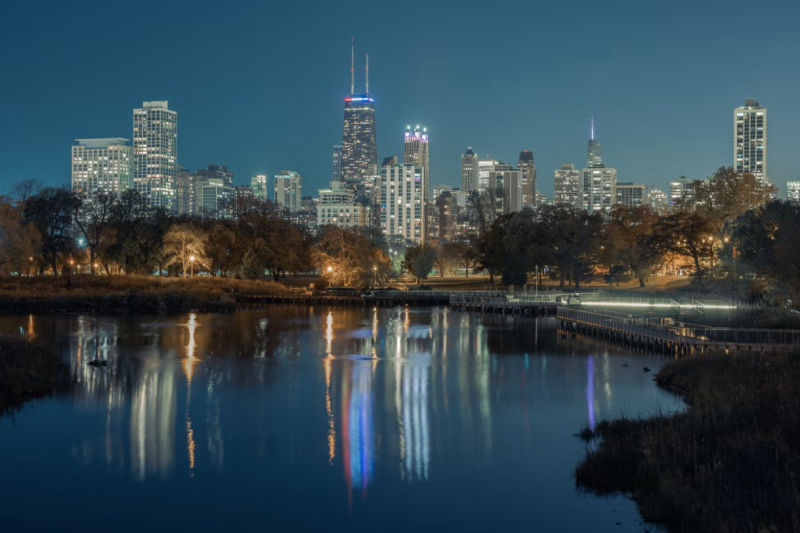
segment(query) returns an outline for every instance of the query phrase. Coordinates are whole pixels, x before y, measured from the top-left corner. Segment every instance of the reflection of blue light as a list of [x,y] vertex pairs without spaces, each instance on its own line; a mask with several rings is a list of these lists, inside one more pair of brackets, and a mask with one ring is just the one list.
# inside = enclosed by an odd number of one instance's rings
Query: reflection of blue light
[[529,356],[526,352],[524,359],[524,364],[526,371],[529,369]]

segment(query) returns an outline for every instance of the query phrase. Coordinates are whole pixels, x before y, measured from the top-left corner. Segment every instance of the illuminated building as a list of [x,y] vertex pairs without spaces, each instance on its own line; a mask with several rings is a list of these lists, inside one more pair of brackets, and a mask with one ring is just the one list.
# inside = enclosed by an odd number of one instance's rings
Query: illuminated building
[[250,189],[251,187],[254,197],[259,200],[268,200],[268,192],[267,175],[257,175],[251,178]]
[[468,148],[461,159],[462,177],[462,190],[466,195],[470,194],[473,190],[477,190],[479,186],[478,181],[478,159],[472,149]]
[[734,167],[737,174],[751,173],[759,183],[765,184],[769,182],[767,171],[767,109],[763,107],[754,99],[746,99],[745,106],[734,109],[734,140],[733,147]]
[[441,240],[453,241],[453,238],[458,212],[457,199],[450,191],[444,190],[436,198],[437,232],[436,237]]
[[800,181],[787,181],[787,196],[790,201],[800,202]]
[[591,129],[590,138],[588,143],[587,164],[588,168],[603,167],[602,158],[602,145],[594,137],[594,130],[593,117],[591,123]]
[[425,181],[424,170],[412,164],[400,164],[383,167],[381,175],[381,228],[386,235],[399,235],[408,240],[418,243],[423,242],[427,231],[424,215],[424,199]]
[[168,101],[143,102],[142,108],[133,109],[133,187],[147,199],[148,205],[155,207],[162,207],[170,211],[174,210],[177,172],[177,112],[168,109]]
[[236,194],[235,188],[227,185],[219,178],[212,178],[200,182],[197,210],[199,215],[205,218],[232,219],[232,204]]
[[478,160],[478,183],[477,190],[485,191],[489,189],[489,173],[495,170],[498,162],[494,160]]
[[368,70],[368,59],[367,57],[366,78],[366,90],[364,95],[356,95],[354,89],[354,71],[353,56],[351,47],[351,95],[345,98],[345,102],[341,156],[341,181],[361,180],[369,174],[370,165],[377,165],[377,150],[374,99],[369,96]]
[[519,205],[520,209],[527,207],[534,208],[536,205],[536,167],[533,152],[526,150],[520,153],[518,165],[520,173],[520,198]]
[[200,169],[196,171],[202,181],[214,179],[218,179],[222,181],[225,186],[233,186],[233,174],[228,170],[226,166],[213,164],[208,164],[206,169]]
[[132,183],[132,148],[127,143],[128,139],[116,138],[104,139],[77,139],[78,145],[72,147],[72,190],[89,194],[89,195],[102,192],[119,193],[131,187]]
[[508,213],[517,212],[522,209],[522,183],[520,170],[511,168],[509,164],[497,163],[494,168],[496,169],[489,172],[488,185],[488,190],[495,190],[495,200],[498,213]]
[[670,183],[669,203],[671,208],[679,207],[684,205],[689,206],[694,205],[695,195],[695,185],[701,181],[699,180],[692,180],[683,176]]
[[582,206],[582,185],[581,172],[575,169],[573,164],[562,164],[560,171],[555,169],[554,196],[553,204],[558,205],[567,205],[579,210]]
[[626,182],[624,183],[617,183],[616,188],[616,203],[624,205],[630,208],[636,207],[645,203],[645,185],[638,185]]
[[302,178],[300,174],[296,172],[288,170],[284,170],[274,177],[274,202],[287,209],[289,213],[295,213],[301,211],[302,205]]
[[669,209],[669,199],[666,193],[659,189],[653,189],[647,193],[646,203],[650,205],[655,212],[664,213]]
[[588,145],[588,167],[582,170],[582,209],[591,212],[608,211],[616,202],[616,189],[617,173],[615,168],[606,168],[602,161],[602,145],[594,138],[594,128],[592,119],[591,133]]
[[418,125],[412,132],[409,125],[404,136],[404,153],[403,164],[413,164],[418,168],[422,168],[425,177],[424,186],[424,199],[429,200],[429,186],[430,180],[429,163],[428,136],[426,128],[422,128],[422,131]]

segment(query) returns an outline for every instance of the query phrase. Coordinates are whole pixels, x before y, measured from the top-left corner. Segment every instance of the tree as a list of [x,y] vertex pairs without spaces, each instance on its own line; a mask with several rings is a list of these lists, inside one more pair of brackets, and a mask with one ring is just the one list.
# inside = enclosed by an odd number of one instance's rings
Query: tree
[[[645,287],[645,281],[649,276],[653,269],[663,257],[662,251],[658,245],[653,233],[659,217],[647,204],[631,208],[621,205],[617,205],[611,210],[606,225],[604,244],[604,253],[608,267],[621,266],[630,269],[638,280],[641,287]],[[616,272],[615,279],[619,280],[623,279],[622,272]]]
[[189,268],[195,265],[205,265],[207,261],[205,257],[205,249],[207,238],[206,234],[201,230],[189,224],[175,224],[165,233],[163,241],[163,253],[166,260],[165,265],[168,266],[178,264],[182,269],[184,278]]
[[364,288],[372,286],[374,261],[373,251],[376,249],[369,240],[357,232],[353,232],[336,226],[324,226],[320,231],[317,244],[313,253],[313,260],[329,285],[356,288]]
[[695,200],[696,210],[709,217],[716,233],[721,229],[724,224],[737,218],[749,210],[769,202],[776,192],[773,185],[759,183],[751,173],[737,174],[733,167],[720,167],[708,181],[697,183],[695,187]]
[[90,273],[94,276],[97,250],[104,245],[112,233],[110,222],[113,216],[117,198],[115,194],[102,192],[91,195],[75,193],[75,200],[73,204],[73,220],[85,239],[89,250]]
[[31,274],[34,269],[40,264],[40,252],[41,238],[33,223],[25,222],[22,213],[10,198],[0,195],[0,271]]
[[405,261],[407,270],[416,278],[416,282],[420,284],[429,276],[434,266],[436,255],[436,249],[432,246],[428,244],[417,244],[409,247],[406,252]]
[[41,247],[44,258],[49,264],[54,275],[58,273],[58,262],[59,254],[66,249],[72,238],[71,230],[73,218],[75,198],[69,189],[48,187],[27,198],[24,204],[24,220],[33,224],[41,236]]
[[689,209],[680,209],[660,219],[657,224],[653,236],[653,242],[663,253],[672,252],[690,259],[695,267],[695,276],[701,281],[706,273],[706,263],[712,257],[714,244],[713,240],[716,233],[716,228],[711,218],[704,213]]

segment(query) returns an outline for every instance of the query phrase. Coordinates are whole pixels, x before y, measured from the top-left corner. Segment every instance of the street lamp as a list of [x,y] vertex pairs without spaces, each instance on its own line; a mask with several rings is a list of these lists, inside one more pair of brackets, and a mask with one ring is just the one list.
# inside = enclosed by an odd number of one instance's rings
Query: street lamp
[[190,259],[190,276],[193,276],[193,265],[195,260],[195,256],[191,254]]

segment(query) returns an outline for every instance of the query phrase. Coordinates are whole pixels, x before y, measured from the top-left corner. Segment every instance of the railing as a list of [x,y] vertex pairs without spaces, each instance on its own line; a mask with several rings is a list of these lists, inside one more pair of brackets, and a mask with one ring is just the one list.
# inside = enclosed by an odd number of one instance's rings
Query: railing
[[679,322],[672,324],[662,324],[646,318],[636,318],[620,314],[600,313],[571,308],[559,307],[558,318],[626,333],[648,335],[668,340],[698,344],[732,344],[755,345],[797,345],[800,349],[800,330],[713,327]]

